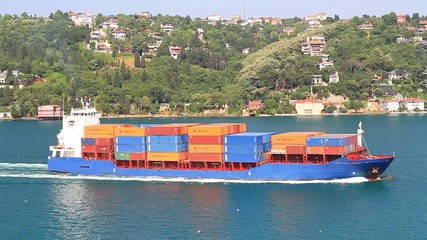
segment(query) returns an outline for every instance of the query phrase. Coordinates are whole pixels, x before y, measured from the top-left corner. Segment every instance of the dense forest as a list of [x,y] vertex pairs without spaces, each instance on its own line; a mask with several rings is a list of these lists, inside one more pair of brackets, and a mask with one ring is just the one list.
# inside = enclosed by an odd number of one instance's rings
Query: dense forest
[[[111,18],[99,14],[92,29],[87,26],[76,26],[66,13],[58,11],[45,18],[25,14],[0,16],[0,70],[7,73],[6,81],[0,89],[0,112],[10,111],[15,118],[37,116],[37,106],[51,104],[65,104],[66,110],[79,105],[82,97],[94,101],[98,110],[105,114],[157,114],[162,103],[169,103],[169,112],[177,114],[197,114],[226,107],[228,114],[240,114],[249,100],[262,100],[265,106],[259,112],[269,114],[292,113],[296,110],[290,101],[306,98],[313,94],[315,98],[322,99],[332,94],[343,96],[349,100],[348,108],[360,108],[359,104],[373,97],[381,98],[388,97],[374,82],[373,77],[386,78],[388,72],[398,69],[406,71],[409,76],[393,85],[394,90],[406,97],[422,96],[426,76],[427,56],[427,44],[408,41],[398,43],[396,39],[402,36],[409,40],[417,36],[426,39],[427,32],[410,31],[411,26],[416,26],[425,18],[416,14],[406,16],[407,22],[403,25],[396,25],[396,14],[392,13],[379,17],[366,15],[342,21],[337,16],[322,21],[322,27],[313,31],[306,31],[306,22],[299,18],[284,19],[277,26],[269,23],[243,24],[227,24],[219,22],[214,25],[188,17],[158,15],[149,17],[137,15],[115,15],[121,29],[127,29],[127,39],[114,39],[110,31],[105,38],[112,46],[112,53],[96,52],[90,40],[91,31],[101,28],[103,23]],[[335,65],[319,70],[318,65],[322,57],[301,54],[301,44],[308,36],[323,34],[327,42],[326,52]],[[339,71],[340,82],[312,87],[312,75],[321,75],[327,83],[329,76]],[[169,46],[176,46],[182,49],[176,60],[170,55]],[[156,54],[148,54],[149,47],[161,39],[161,43]],[[174,25],[174,30],[169,35],[161,29],[162,24]],[[358,26],[367,23],[373,24],[373,30],[360,30]],[[293,27],[294,31],[289,34],[282,31],[283,27]],[[21,74],[14,76],[12,70],[18,70]],[[249,54],[244,54],[243,49],[250,49]],[[203,36],[198,33],[197,29],[203,29]],[[149,31],[160,33],[154,37]]]

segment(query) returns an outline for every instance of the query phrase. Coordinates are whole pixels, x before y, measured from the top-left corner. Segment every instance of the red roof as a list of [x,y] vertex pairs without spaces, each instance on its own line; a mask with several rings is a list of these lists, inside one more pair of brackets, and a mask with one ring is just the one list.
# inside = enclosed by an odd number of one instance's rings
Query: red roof
[[422,20],[418,23],[421,25],[427,25],[427,20]]
[[408,102],[424,102],[425,100],[424,99],[416,98],[406,98],[408,99],[404,99],[401,101]]
[[317,100],[307,99],[303,99],[305,100],[299,100],[295,102],[296,104],[299,103],[318,103],[322,104],[322,102]]

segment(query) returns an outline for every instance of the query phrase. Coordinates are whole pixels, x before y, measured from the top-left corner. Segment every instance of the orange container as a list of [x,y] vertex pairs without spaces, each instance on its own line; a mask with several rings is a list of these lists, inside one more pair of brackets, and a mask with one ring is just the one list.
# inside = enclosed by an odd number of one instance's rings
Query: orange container
[[148,152],[147,155],[147,160],[150,161],[179,161],[188,159],[188,152]]
[[188,128],[188,135],[191,136],[220,136],[228,134],[227,130],[227,126],[215,125],[211,124],[207,124],[205,125],[193,126]]
[[146,128],[138,127],[128,127],[124,128],[120,127],[114,129],[114,135],[117,136],[146,136],[147,134],[147,130]]
[[143,152],[145,153],[130,153],[130,160],[147,160],[147,153]]
[[287,132],[285,133],[277,134],[272,136],[272,145],[278,144],[287,145],[305,145],[306,143],[306,138],[325,134],[322,132]]
[[114,129],[118,127],[130,127],[133,125],[127,124],[98,124],[100,125],[86,126],[85,126],[84,130],[84,134],[85,136],[90,135],[109,135],[114,136]]
[[224,145],[219,145],[201,144],[190,144],[189,146],[189,150],[187,150],[191,153],[223,153],[224,151]]
[[191,153],[190,151],[189,156],[189,160],[193,162],[223,162],[224,160],[224,154],[222,153]]
[[287,145],[279,144],[272,145],[274,144],[272,144],[271,152],[285,152],[286,150]]
[[227,127],[227,129],[228,133],[226,134],[230,134],[244,132],[246,131],[246,124],[244,123],[217,123],[213,124],[210,125],[228,126]]
[[114,135],[106,135],[90,134],[85,134],[85,136],[83,137],[88,138],[94,138],[96,139],[101,138],[106,139],[110,138],[114,138]]

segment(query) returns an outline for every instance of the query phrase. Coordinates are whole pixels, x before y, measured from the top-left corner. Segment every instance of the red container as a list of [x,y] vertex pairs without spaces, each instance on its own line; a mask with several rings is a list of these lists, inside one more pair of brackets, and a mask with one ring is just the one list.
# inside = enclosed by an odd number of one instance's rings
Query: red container
[[323,155],[325,152],[325,147],[323,146],[308,146],[307,149],[307,154],[317,154],[315,155],[319,154]]
[[164,135],[172,136],[170,135],[175,136],[184,134],[184,128],[187,128],[187,126],[171,125],[163,125],[155,126],[147,128],[147,135],[150,136],[157,135],[161,135],[166,136]]
[[112,160],[113,158],[112,153],[97,153],[97,155],[96,159],[99,160]]
[[223,162],[224,160],[224,154],[222,153],[189,153],[189,160],[192,162]]
[[189,136],[188,143],[191,144],[223,144],[224,141],[224,137],[222,136]]
[[130,153],[130,160],[147,160],[147,153]]
[[286,146],[286,153],[289,154],[305,154],[306,152],[306,146],[304,145],[290,145]]
[[82,145],[81,148],[81,152],[84,153],[92,153],[96,152],[95,145]]
[[96,145],[114,145],[114,138],[96,138]]
[[95,149],[97,153],[113,153],[114,151],[114,147],[111,145],[95,145]]
[[348,151],[348,147],[346,146],[326,146],[324,151],[326,155],[339,155],[346,154]]

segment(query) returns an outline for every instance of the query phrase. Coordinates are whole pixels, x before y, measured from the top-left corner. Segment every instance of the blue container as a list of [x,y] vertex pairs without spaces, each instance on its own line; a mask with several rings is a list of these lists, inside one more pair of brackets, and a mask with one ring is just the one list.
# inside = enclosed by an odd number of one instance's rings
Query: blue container
[[239,153],[225,153],[224,156],[224,161],[227,162],[239,162],[254,163],[259,162],[265,160],[265,153]]
[[345,146],[349,144],[350,144],[350,135],[327,134],[319,136],[307,138],[307,146]]
[[92,145],[96,145],[96,139],[94,138],[81,138],[81,145],[84,146]]
[[147,136],[147,143],[152,144],[174,144],[187,143],[188,141],[188,136],[186,133],[185,135],[171,136],[159,136],[155,135],[151,136]]
[[115,137],[115,143],[118,144],[125,145],[123,144],[137,145],[146,144],[146,137],[144,136],[119,136]]
[[181,152],[188,151],[188,144],[186,143],[182,143],[184,144],[148,144],[148,152]]
[[245,145],[225,145],[224,147],[224,151],[227,153],[260,153],[264,152],[262,144],[249,144]]
[[262,144],[263,152],[267,152],[271,150],[272,146],[271,142],[267,142]]
[[122,145],[120,144],[116,144],[115,148],[116,152],[122,152],[126,153],[137,152],[147,152],[147,146],[145,145],[132,145],[126,144]]
[[245,133],[241,133],[226,135],[224,138],[224,144],[229,145],[235,145],[254,144],[260,144],[265,142],[269,142],[271,141],[271,137],[273,133],[259,132],[243,132]]

